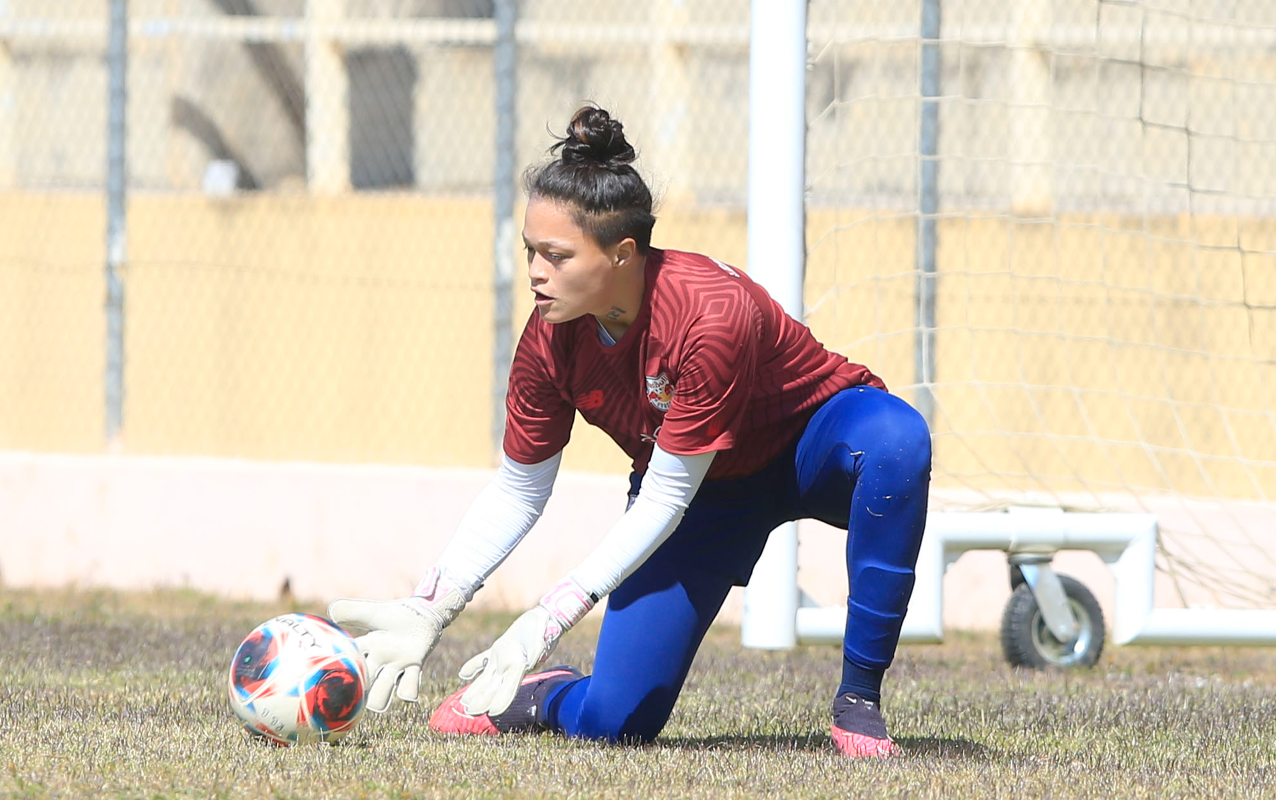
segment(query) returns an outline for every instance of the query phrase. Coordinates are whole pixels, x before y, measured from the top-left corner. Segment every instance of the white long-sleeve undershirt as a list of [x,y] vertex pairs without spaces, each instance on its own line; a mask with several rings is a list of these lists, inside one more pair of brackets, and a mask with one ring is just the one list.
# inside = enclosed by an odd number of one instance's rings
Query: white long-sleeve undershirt
[[441,571],[463,588],[467,598],[472,598],[474,592],[503,561],[539,519],[550,496],[561,461],[561,452],[537,464],[524,465],[504,456],[494,479],[474,499],[437,563]]
[[[612,591],[673,533],[715,458],[712,452],[689,456],[672,454],[655,447],[636,500],[607,533],[600,544],[567,576],[596,601]],[[550,496],[561,460],[561,453],[537,464],[523,465],[504,456],[494,480],[476,497],[437,564],[442,571],[465,588],[468,597],[504,561],[541,515]]]
[[672,454],[655,447],[637,497],[627,511],[612,527],[601,543],[567,576],[597,600],[608,594],[645,561],[676,529],[716,455],[712,452],[689,456]]

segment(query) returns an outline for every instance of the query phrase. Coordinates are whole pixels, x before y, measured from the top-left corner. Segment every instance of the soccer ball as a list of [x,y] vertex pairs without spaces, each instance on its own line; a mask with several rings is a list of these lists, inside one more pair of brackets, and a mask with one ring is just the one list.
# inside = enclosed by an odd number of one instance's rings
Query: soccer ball
[[292,613],[270,619],[253,630],[237,649],[229,671],[228,687],[230,707],[248,731],[281,745],[317,742],[335,743],[349,733],[363,713],[368,676],[364,659],[351,636],[327,620],[310,614]]

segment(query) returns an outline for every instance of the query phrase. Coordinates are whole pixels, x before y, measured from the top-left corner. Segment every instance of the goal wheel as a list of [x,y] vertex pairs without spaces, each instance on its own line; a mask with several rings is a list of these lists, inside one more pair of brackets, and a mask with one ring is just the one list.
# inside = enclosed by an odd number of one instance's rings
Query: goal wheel
[[1004,655],[1009,664],[1036,669],[1065,669],[1094,666],[1102,653],[1106,632],[1102,610],[1092,593],[1080,581],[1065,575],[1059,577],[1078,626],[1077,636],[1069,642],[1060,641],[1050,630],[1041,614],[1030,586],[1025,582],[1016,587],[1004,610],[1000,635]]

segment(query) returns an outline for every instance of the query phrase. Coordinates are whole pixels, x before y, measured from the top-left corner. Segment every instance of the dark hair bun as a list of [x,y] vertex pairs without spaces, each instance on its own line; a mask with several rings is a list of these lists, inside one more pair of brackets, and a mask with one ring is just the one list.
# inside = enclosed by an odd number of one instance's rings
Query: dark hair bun
[[653,200],[649,189],[632,164],[636,157],[635,149],[626,141],[622,124],[603,109],[591,105],[578,109],[569,123],[566,137],[556,140],[549,150],[559,157],[525,171],[523,179],[529,198],[545,198],[570,207],[572,218],[583,231],[602,247],[609,247],[627,237],[632,238],[640,253],[646,254],[650,248],[651,233],[656,219],[652,212]]
[[566,138],[560,141],[555,147],[562,147],[561,158],[564,164],[575,165],[593,164],[607,168],[616,168],[631,164],[636,159],[636,152],[625,138],[622,123],[612,118],[606,110],[592,106],[584,106],[576,112],[568,126]]

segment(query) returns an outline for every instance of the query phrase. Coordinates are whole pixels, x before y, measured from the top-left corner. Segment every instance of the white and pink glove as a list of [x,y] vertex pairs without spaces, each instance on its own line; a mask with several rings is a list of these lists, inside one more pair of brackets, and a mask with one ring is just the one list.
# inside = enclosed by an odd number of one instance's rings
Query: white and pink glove
[[473,682],[463,695],[461,701],[466,713],[476,716],[482,714],[497,715],[509,708],[524,677],[548,658],[564,633],[582,619],[596,603],[596,599],[590,596],[571,579],[567,577],[545,595],[537,606],[521,615],[487,650],[471,658],[461,669],[460,678]]

